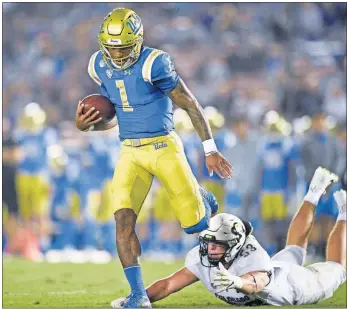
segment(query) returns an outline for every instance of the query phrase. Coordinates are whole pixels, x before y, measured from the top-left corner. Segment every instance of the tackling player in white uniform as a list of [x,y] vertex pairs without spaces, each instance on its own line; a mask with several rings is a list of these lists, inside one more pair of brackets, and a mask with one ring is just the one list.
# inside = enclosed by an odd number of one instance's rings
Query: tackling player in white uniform
[[[339,216],[327,242],[326,262],[314,264],[304,267],[308,237],[313,221],[315,208],[320,198],[330,184],[337,181],[337,176],[320,167],[315,172],[308,191],[300,208],[294,217],[289,228],[286,247],[271,258],[251,234],[252,229],[249,223],[243,222],[238,218],[230,214],[219,214],[211,219],[209,228],[200,234],[200,246],[192,249],[187,255],[184,267],[167,278],[161,279],[148,287],[147,293],[151,302],[157,301],[166,297],[199,280],[217,297],[232,305],[258,305],[267,304],[280,306],[285,305],[292,305],[313,304],[331,297],[338,287],[346,281],[346,191],[342,190],[335,192],[334,197],[339,209]],[[110,303],[113,308],[121,308],[125,298],[120,298]]]

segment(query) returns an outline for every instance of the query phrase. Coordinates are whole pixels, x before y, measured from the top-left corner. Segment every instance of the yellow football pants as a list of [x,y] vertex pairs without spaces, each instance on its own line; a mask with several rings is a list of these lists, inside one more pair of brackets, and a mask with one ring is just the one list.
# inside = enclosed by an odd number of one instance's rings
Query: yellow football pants
[[22,219],[28,220],[32,217],[37,217],[47,215],[49,210],[49,202],[50,186],[48,182],[43,178],[38,175],[21,174],[17,174],[16,181],[18,200],[19,213]]
[[176,218],[174,213],[170,205],[170,199],[168,194],[163,186],[160,186],[157,190],[154,195],[154,218],[158,221],[164,222],[168,222],[176,220]]
[[157,177],[165,188],[170,198],[170,204],[183,229],[196,225],[205,215],[205,210],[202,198],[199,191],[199,186],[193,174],[185,156],[182,142],[175,132],[170,132],[168,135],[157,137],[123,141],[119,160],[115,169],[112,186],[114,199],[114,212],[124,208],[133,209],[136,214],[139,214],[140,210],[152,184],[153,176]]
[[282,193],[263,193],[261,197],[261,208],[260,206],[261,213],[261,217],[265,220],[283,220],[287,218],[287,206],[285,203],[284,194]]

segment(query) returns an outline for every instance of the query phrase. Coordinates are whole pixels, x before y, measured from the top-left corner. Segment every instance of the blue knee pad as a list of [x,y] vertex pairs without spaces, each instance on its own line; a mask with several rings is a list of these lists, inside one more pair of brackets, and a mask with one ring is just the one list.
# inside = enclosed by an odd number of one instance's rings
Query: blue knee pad
[[205,217],[198,222],[198,223],[193,226],[188,228],[184,228],[185,233],[190,234],[199,233],[208,228],[209,226],[209,220]]
[[[208,199],[203,196],[203,200],[205,208],[205,217],[201,219],[198,223],[191,227],[185,228],[184,229],[185,233],[190,234],[199,233],[208,228],[209,227],[209,223],[211,216],[211,207],[209,202]],[[200,190],[202,195],[203,195],[203,191],[201,190]]]
[[212,193],[208,191],[202,187],[200,187],[200,192],[202,197],[204,201],[205,203],[205,201],[209,204],[212,214],[213,215],[217,213],[219,208],[219,205],[217,200],[213,193]]

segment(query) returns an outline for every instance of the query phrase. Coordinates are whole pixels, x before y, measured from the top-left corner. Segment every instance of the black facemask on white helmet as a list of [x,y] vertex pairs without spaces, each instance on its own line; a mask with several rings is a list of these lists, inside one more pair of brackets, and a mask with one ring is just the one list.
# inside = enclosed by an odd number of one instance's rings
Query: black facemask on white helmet
[[[245,242],[246,238],[246,229],[244,223],[237,217],[230,214],[222,213],[211,218],[209,228],[200,233],[199,237],[200,247],[199,253],[202,265],[208,267],[214,267],[218,266],[219,262],[226,264],[233,261]],[[209,256],[208,251],[208,243],[213,243],[224,246],[225,248],[224,254],[216,256]]]

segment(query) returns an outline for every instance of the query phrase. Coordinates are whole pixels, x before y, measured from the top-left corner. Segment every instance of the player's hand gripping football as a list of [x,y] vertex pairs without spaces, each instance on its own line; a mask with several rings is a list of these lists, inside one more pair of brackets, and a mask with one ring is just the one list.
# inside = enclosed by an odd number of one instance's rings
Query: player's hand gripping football
[[215,172],[223,179],[226,178],[224,177],[231,178],[232,174],[232,166],[224,157],[221,153],[217,151],[217,152],[210,154],[206,156],[206,165],[209,172],[209,175],[212,176],[214,171]]
[[94,107],[90,108],[84,115],[83,112],[84,104],[79,103],[77,108],[75,122],[76,120],[76,126],[79,130],[84,131],[88,130],[91,126],[101,122],[103,118],[99,116],[99,111],[96,111]]

